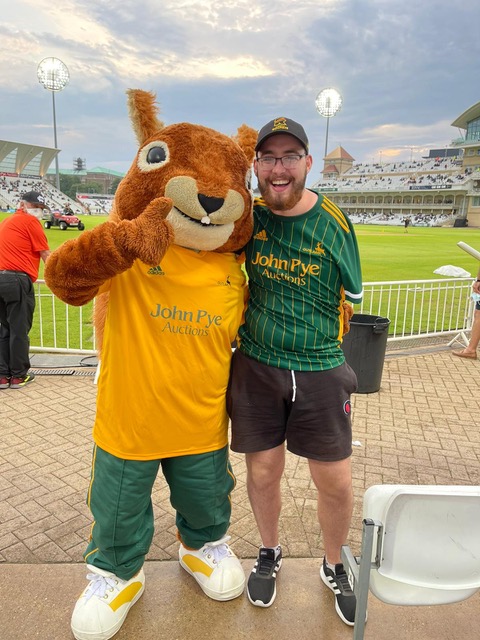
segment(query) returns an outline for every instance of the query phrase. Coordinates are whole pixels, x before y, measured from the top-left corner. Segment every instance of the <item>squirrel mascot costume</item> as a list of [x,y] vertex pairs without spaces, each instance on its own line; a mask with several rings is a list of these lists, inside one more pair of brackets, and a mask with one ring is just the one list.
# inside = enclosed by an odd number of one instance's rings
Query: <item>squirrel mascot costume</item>
[[67,304],[82,305],[96,297],[95,325],[101,349],[91,482],[86,496],[94,521],[85,556],[89,583],[76,604],[72,617],[72,631],[77,640],[107,640],[119,630],[130,608],[143,593],[145,580],[143,565],[153,537],[154,525],[151,492],[160,466],[167,481],[178,530],[180,564],[195,579],[208,597],[224,602],[242,594],[245,580],[241,564],[227,544],[231,511],[230,494],[236,482],[228,458],[226,394],[232,345],[242,318],[246,288],[245,280],[237,254],[252,234],[252,198],[250,177],[257,132],[243,124],[234,139],[197,124],[182,123],[166,126],[158,119],[154,93],[129,89],[128,96],[130,118],[139,143],[139,151],[117,191],[109,220],[54,250],[46,264],[45,279],[52,291]]

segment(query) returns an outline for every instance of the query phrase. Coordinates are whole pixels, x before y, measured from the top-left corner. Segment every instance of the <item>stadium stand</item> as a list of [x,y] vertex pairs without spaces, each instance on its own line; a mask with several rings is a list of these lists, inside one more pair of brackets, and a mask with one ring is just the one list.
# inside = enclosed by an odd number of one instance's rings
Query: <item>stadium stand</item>
[[451,145],[442,149],[431,149],[427,157],[408,162],[354,163],[354,159],[343,147],[338,147],[324,158],[324,167],[321,178],[312,184],[350,215],[353,222],[359,224],[404,225],[405,218],[409,217],[413,226],[480,226],[480,102],[468,109],[451,124],[456,128],[465,130],[465,135],[452,141]]
[[84,214],[85,211],[78,202],[76,202],[64,194],[46,181],[40,178],[14,177],[0,174],[0,206],[6,210],[15,209],[20,199],[22,193],[33,190],[38,192],[44,195],[47,206],[52,210],[62,210],[68,205],[75,214]]
[[58,153],[57,149],[21,143],[0,140],[0,209],[4,211],[12,211],[17,207],[21,194],[27,191],[34,190],[43,194],[47,205],[52,210],[69,210],[76,215],[89,214],[109,214],[114,196],[110,195],[114,182],[119,180],[123,177],[122,173],[99,167],[89,170],[60,170],[60,174],[76,175],[80,184],[88,182],[95,182],[100,188],[105,190],[108,194],[77,193],[74,201],[56,188],[56,173],[49,168]]
[[[403,225],[405,217],[410,217],[413,225],[420,226],[429,226],[452,225],[457,217],[466,217],[468,193],[474,192],[474,171],[470,168],[463,168],[461,156],[438,159],[427,158],[421,161],[388,163],[383,165],[377,163],[352,165],[334,178],[320,179],[312,187],[317,188],[349,214],[353,222],[359,224]],[[336,156],[342,153],[341,148],[337,148],[325,158],[325,163],[331,168]]]
[[110,213],[113,203],[114,196],[112,195],[89,194],[77,193],[76,198],[84,210],[84,212],[90,215],[104,215]]

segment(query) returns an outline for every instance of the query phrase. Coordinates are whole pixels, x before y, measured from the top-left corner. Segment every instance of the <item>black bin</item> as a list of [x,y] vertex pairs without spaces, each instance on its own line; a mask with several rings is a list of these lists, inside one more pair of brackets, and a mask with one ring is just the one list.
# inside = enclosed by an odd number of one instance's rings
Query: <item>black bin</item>
[[361,314],[354,314],[350,321],[350,331],[344,336],[342,347],[346,360],[357,375],[358,385],[357,393],[370,393],[377,392],[380,388],[385,356],[388,333],[389,319],[373,315]]

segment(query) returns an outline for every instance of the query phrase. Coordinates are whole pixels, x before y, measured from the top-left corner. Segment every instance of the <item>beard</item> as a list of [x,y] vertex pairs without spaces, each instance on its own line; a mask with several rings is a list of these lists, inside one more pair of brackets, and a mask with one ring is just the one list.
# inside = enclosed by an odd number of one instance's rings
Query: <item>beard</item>
[[302,197],[305,188],[307,173],[305,170],[305,174],[299,178],[295,178],[290,184],[291,187],[288,193],[278,193],[274,191],[270,183],[269,179],[261,179],[258,175],[258,186],[262,197],[269,209],[273,211],[288,211],[294,208]]
[[38,219],[39,220],[41,220],[43,216],[43,209],[41,208],[28,208],[26,211],[28,214]]

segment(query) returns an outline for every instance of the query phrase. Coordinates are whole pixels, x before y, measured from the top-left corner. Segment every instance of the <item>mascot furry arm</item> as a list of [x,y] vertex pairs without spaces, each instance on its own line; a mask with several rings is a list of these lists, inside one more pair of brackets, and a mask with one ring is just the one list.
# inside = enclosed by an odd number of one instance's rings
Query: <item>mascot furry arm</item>
[[[183,123],[166,126],[157,118],[154,93],[129,89],[128,96],[130,118],[140,146],[133,164],[117,190],[110,220],[65,243],[50,256],[45,268],[45,279],[49,288],[61,299],[71,305],[83,305],[95,297],[103,283],[130,268],[136,259],[153,266],[158,265],[168,248],[173,243],[198,250],[228,252],[242,248],[252,232],[250,186],[245,184],[253,158],[257,132],[243,124],[234,139],[202,126]],[[238,184],[239,175],[243,182]]]

